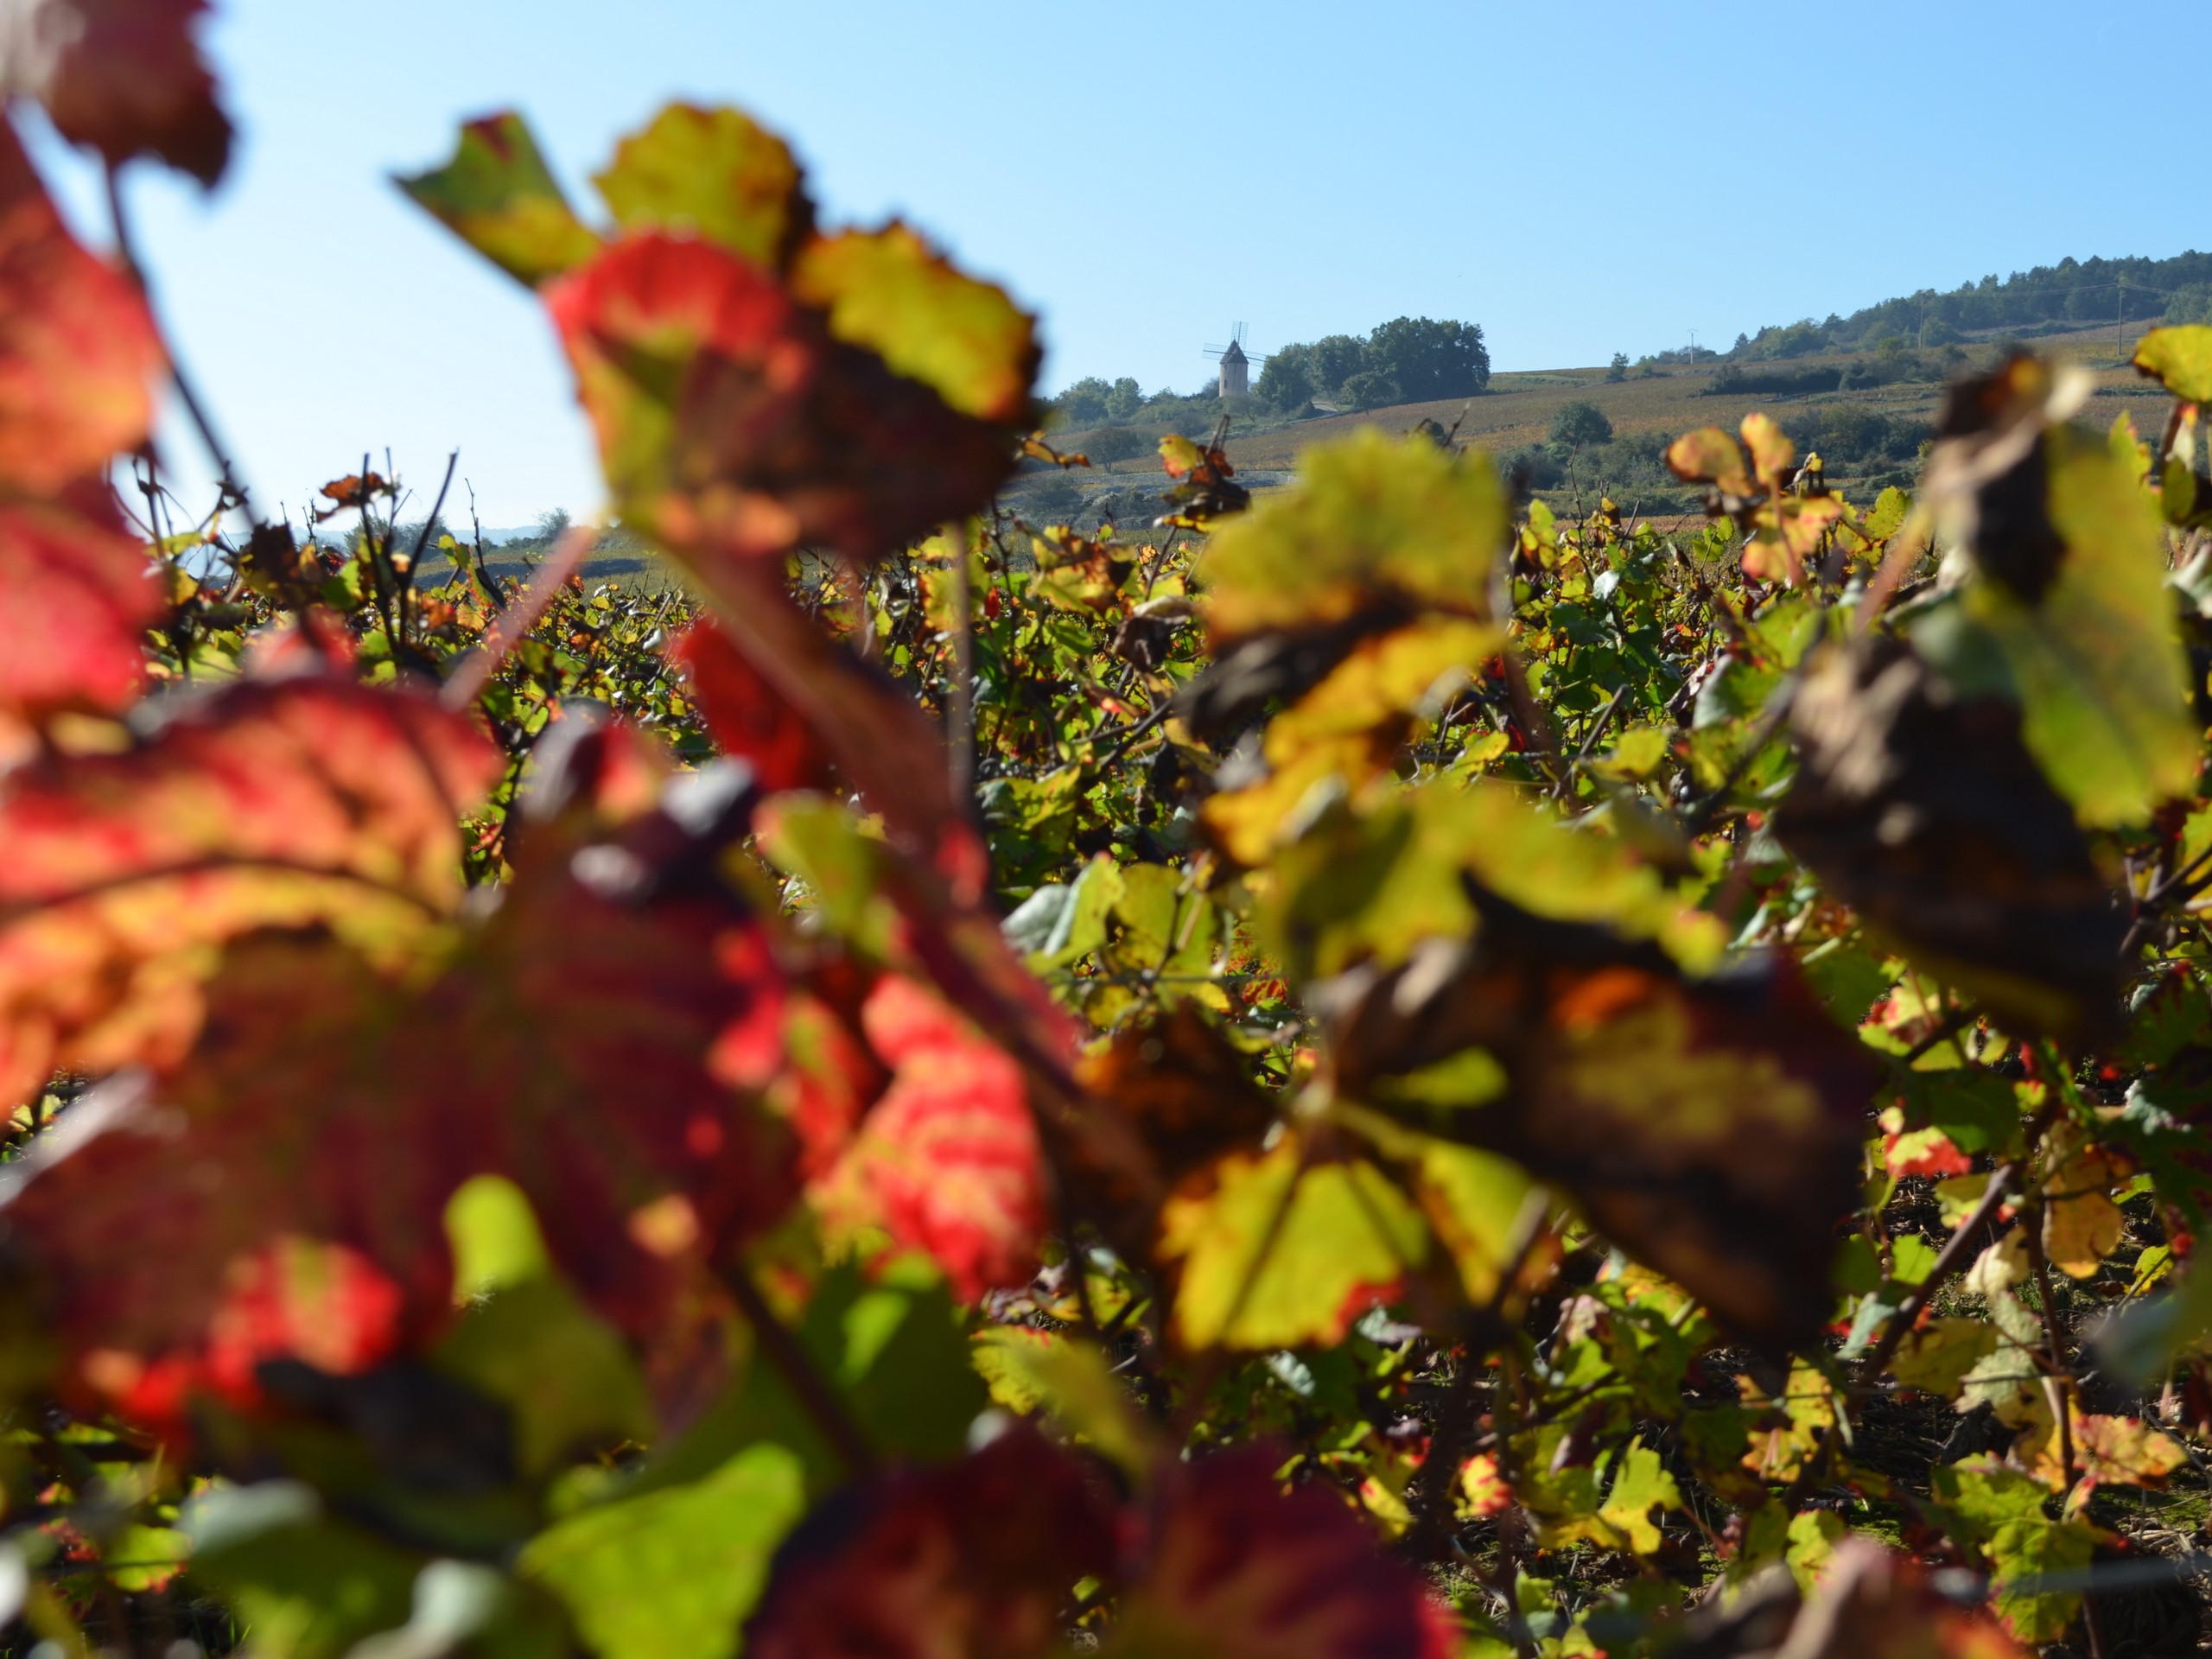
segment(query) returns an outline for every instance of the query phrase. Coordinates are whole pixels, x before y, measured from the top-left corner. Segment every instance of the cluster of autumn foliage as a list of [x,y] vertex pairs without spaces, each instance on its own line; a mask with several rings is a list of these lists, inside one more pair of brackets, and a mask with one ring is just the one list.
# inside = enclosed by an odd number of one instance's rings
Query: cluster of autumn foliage
[[[2184,1557],[2205,1512],[2173,1483],[2212,1446],[2212,1277],[2189,1262],[2212,1192],[2212,803],[2202,792],[2212,650],[2212,328],[2154,332],[2137,359],[2173,397],[2156,441],[2078,429],[2079,373],[2021,354],[1954,387],[1918,497],[1847,502],[1760,416],[1680,438],[1669,462],[1710,489],[1707,522],[1672,527],[1516,502],[1481,454],[1370,432],[1310,452],[1294,486],[1255,500],[1218,448],[1170,438],[1158,523],[1083,535],[994,507],[1018,466],[1081,466],[1033,437],[1033,321],[906,227],[824,229],[786,146],[739,112],[675,105],[621,145],[579,214],[515,115],[478,121],[409,194],[543,301],[599,438],[613,515],[665,555],[680,588],[586,587],[587,528],[518,583],[451,537],[398,533],[404,487],[363,469],[302,527],[263,518],[232,475],[204,518],[181,504],[148,430],[166,359],[116,194],[118,258],[74,240],[10,130],[0,126],[0,1060],[14,1116],[0,1172],[0,1607],[56,1651],[683,1658],[1116,1655],[1998,1658],[2043,1643],[2116,1654],[2196,1637]],[[148,156],[213,180],[230,132],[190,34],[202,0],[31,0],[7,80],[114,169]]]

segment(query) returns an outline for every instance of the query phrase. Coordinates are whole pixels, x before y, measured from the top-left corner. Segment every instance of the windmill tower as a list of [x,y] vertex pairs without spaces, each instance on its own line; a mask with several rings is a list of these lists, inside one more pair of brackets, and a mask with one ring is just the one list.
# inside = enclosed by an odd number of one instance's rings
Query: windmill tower
[[1248,353],[1243,344],[1245,324],[1240,321],[1235,324],[1230,343],[1224,347],[1205,346],[1205,354],[1217,359],[1219,372],[1218,392],[1223,399],[1246,397],[1249,391],[1249,371],[1253,359]]

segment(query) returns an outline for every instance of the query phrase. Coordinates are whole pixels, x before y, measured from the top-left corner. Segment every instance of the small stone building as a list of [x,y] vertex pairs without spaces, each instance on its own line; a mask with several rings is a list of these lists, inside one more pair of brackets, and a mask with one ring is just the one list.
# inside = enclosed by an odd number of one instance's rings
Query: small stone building
[[1223,398],[1241,397],[1249,392],[1249,359],[1238,342],[1233,340],[1220,359],[1219,394]]

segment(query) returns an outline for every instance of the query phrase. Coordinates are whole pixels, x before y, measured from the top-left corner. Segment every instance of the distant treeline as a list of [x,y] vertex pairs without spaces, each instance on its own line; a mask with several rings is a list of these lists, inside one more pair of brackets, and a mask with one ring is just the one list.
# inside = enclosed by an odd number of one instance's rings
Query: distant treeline
[[1948,293],[1929,289],[1867,307],[1849,315],[1764,327],[1755,335],[1741,334],[1726,357],[1738,362],[1789,359],[1836,351],[1868,350],[1892,340],[1900,346],[1939,348],[1970,332],[2006,331],[2024,334],[2123,321],[2191,323],[2212,321],[2212,256],[2191,251],[2169,258],[2073,259],[1999,278],[1993,272]]
[[1883,348],[1847,364],[1808,364],[1793,367],[1781,362],[1755,359],[1724,362],[1703,392],[1707,396],[1776,395],[1783,396],[1859,390],[1904,382],[1942,380],[1948,377],[1955,353],[1899,350],[1892,335],[1885,339]]
[[[1316,401],[1352,410],[1476,395],[1488,387],[1491,367],[1480,326],[1456,321],[1399,317],[1363,335],[1339,334],[1282,346],[1266,359],[1252,385],[1252,397],[1261,407],[1285,415],[1299,414]],[[1076,382],[1051,400],[1059,424],[1075,429],[1175,422],[1194,413],[1194,405],[1217,400],[1214,385],[1187,396],[1164,390],[1147,394],[1133,378],[1109,381],[1095,377]]]

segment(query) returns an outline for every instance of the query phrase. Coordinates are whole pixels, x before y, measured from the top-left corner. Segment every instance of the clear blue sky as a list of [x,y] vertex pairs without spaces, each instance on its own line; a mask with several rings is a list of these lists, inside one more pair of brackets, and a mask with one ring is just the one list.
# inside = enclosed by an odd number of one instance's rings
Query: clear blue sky
[[[427,491],[455,446],[489,526],[525,524],[547,506],[594,511],[600,487],[565,372],[531,301],[408,206],[386,175],[443,159],[457,119],[509,105],[525,110],[581,199],[615,138],[671,96],[743,104],[794,142],[830,219],[907,215],[1044,316],[1049,386],[1090,373],[1190,389],[1207,370],[1199,349],[1243,319],[1258,348],[1422,313],[1480,322],[1499,368],[1584,365],[1860,304],[2075,255],[2166,254],[2212,245],[2211,151],[2188,75],[2212,57],[2212,12],[2016,2],[1765,9],[1705,4],[1136,3],[702,0],[221,0],[211,39],[243,137],[233,175],[214,196],[149,174],[131,191],[168,321],[259,495],[290,500],[390,445],[404,474]],[[67,191],[82,221],[98,225],[81,176]]]

